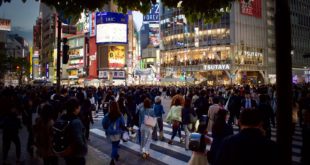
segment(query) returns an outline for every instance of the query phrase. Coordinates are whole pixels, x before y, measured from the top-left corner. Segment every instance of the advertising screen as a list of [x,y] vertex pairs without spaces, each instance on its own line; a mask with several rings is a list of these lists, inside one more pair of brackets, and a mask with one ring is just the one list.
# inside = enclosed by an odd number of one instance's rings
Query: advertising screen
[[149,24],[149,43],[155,48],[159,48],[160,43],[159,38],[159,24]]
[[128,29],[127,31],[128,21],[128,15],[120,14],[122,13],[104,12],[97,12],[95,22],[96,20],[96,43],[116,43],[127,44],[128,36],[127,37]]
[[101,24],[97,25],[97,32],[96,39],[97,43],[126,43],[127,41],[127,26],[126,24],[110,23],[108,24]]
[[7,19],[1,19],[0,17],[0,30],[3,31],[11,31],[11,21]]
[[123,46],[109,46],[108,51],[108,67],[111,68],[120,68],[124,67],[125,63],[125,47]]

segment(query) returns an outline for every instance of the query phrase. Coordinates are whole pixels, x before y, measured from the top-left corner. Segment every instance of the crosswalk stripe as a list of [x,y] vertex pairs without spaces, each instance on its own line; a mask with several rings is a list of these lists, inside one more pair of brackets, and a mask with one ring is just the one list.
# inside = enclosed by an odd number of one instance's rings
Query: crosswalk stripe
[[[154,159],[168,164],[172,164],[185,165],[188,163],[183,161],[182,161],[170,156],[162,154],[162,153],[155,151],[151,149],[150,150],[150,156]],[[139,153],[140,153],[140,145],[137,144],[129,141],[125,143],[121,143],[121,145],[126,147]],[[96,129],[92,129],[89,131],[99,136],[106,138],[105,132],[101,130],[94,128]]]
[[[160,159],[153,158],[155,159],[165,163],[168,163],[162,159],[161,158],[161,157],[166,158],[168,162],[173,160],[171,158],[173,158],[177,160],[182,164],[186,164],[188,163],[168,155],[162,153],[160,153],[165,151],[169,153],[169,151],[173,152],[172,151],[182,155],[190,157],[192,152],[190,151],[186,151],[185,149],[185,145],[184,143],[180,143],[180,139],[177,134],[174,139],[173,141],[173,145],[169,145],[168,143],[160,141],[152,141],[151,144],[160,147],[159,151],[155,150],[157,151],[151,149],[152,152],[150,153],[152,158],[157,156],[154,155],[159,155]],[[294,134],[292,138],[292,161],[295,162],[300,163],[301,157],[301,149],[302,145],[301,128],[298,126],[296,126]],[[165,121],[163,126],[164,134],[164,138],[170,140],[171,138],[172,133],[172,129],[171,124],[166,123]],[[138,152],[140,152],[140,145],[136,143],[132,142],[126,142],[128,143],[124,143],[126,147],[133,149]],[[276,128],[271,128],[271,140],[276,141]],[[234,125],[233,127],[234,133],[235,134],[239,132],[239,127]],[[104,132],[101,130],[97,129],[97,131],[92,129],[91,132],[98,134],[98,130]],[[185,135],[184,131],[183,132],[183,129],[181,133],[183,138]],[[207,150],[210,150],[210,145],[207,145]],[[103,116],[98,116],[98,118],[102,118],[105,116],[101,115]],[[99,136],[102,136],[101,132]],[[175,165],[174,160],[173,162]],[[130,148],[133,147],[135,148]]]

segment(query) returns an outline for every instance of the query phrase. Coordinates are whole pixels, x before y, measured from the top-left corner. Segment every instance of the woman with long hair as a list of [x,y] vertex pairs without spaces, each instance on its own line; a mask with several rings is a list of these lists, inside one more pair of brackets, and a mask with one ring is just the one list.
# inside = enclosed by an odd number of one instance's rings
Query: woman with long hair
[[141,133],[141,137],[140,150],[142,154],[143,157],[145,158],[149,157],[150,142],[150,138],[153,127],[151,126],[146,123],[146,116],[155,117],[154,111],[152,107],[151,106],[151,100],[147,98],[145,98],[143,102],[143,109],[142,107],[139,111],[139,124]]
[[182,110],[182,122],[185,134],[185,149],[188,150],[189,140],[190,130],[192,130],[192,126],[193,128],[195,125],[195,123],[192,123],[191,118],[191,116],[197,116],[194,110],[191,106],[191,98],[186,98],[185,101],[184,106]]
[[118,149],[122,134],[127,128],[125,126],[125,122],[123,117],[119,109],[118,103],[115,101],[111,101],[110,104],[109,109],[109,113],[104,117],[102,121],[102,125],[105,130],[107,137],[111,142],[112,144],[111,160],[110,164],[113,165],[114,165],[116,160],[117,162],[119,158]]
[[173,140],[177,133],[179,133],[178,134],[180,138],[180,142],[184,142],[183,141],[181,134],[181,130],[182,114],[182,99],[175,99],[175,100],[167,116],[166,120],[168,123],[172,123],[172,134],[171,138],[168,142],[168,144],[172,144]]
[[221,109],[220,109],[215,116],[215,118],[212,129],[212,135],[213,141],[211,145],[210,151],[208,153],[208,162],[209,160],[210,164],[213,164],[217,155],[221,144],[224,138],[228,136],[233,134],[233,128],[227,123],[229,118],[229,113],[227,110]]

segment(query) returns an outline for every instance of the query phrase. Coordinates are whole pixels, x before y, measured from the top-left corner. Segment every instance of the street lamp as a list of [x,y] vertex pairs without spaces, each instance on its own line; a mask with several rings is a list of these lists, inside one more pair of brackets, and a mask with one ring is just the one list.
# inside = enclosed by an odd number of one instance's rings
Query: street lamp
[[127,64],[124,65],[125,75],[125,86],[127,86]]

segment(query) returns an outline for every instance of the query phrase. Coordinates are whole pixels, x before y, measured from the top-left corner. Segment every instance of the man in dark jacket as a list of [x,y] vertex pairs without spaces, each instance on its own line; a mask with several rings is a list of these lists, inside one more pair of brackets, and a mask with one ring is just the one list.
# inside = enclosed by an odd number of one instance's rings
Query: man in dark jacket
[[229,100],[228,105],[228,109],[230,113],[230,115],[228,123],[229,124],[231,125],[235,123],[234,122],[235,118],[239,119],[240,111],[241,107],[241,103],[242,97],[240,95],[239,90],[235,90],[230,99]]
[[222,146],[221,146],[214,165],[262,165],[260,164],[268,165],[272,165],[279,164],[278,161],[279,160],[276,143],[270,140],[265,137],[264,132],[262,128],[262,118],[258,110],[251,110],[247,109],[242,111],[240,117],[240,121],[241,129],[240,133],[226,138],[223,142]]

